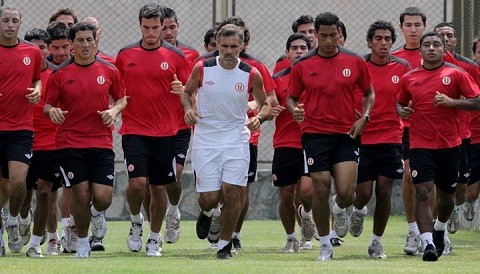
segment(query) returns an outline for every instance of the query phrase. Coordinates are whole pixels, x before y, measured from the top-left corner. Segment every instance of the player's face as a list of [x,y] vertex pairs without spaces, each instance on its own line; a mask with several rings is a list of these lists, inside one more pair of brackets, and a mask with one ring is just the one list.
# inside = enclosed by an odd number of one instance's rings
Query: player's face
[[163,27],[162,32],[163,39],[172,44],[176,46],[176,40],[178,32],[179,27],[179,23],[175,22],[175,18],[171,17],[173,18],[165,18]]
[[425,27],[426,27],[422,20],[422,17],[419,15],[410,16],[412,15],[407,15],[404,17],[404,21],[402,25],[400,25],[401,30],[404,35],[407,44],[419,44],[420,40],[420,39],[423,35],[425,31]]
[[436,29],[436,32],[441,35],[442,35],[445,40],[446,45],[445,46],[448,51],[452,53],[454,52],[457,41],[456,37],[455,36],[454,29],[450,27],[444,26],[446,27],[441,27]]
[[45,61],[46,57],[48,54],[48,45],[42,40],[33,39],[33,40],[29,41],[34,44],[36,44],[39,48],[41,53],[42,61],[42,65]]
[[49,48],[49,52],[52,56],[54,63],[59,64],[60,64],[67,60],[69,56],[71,50],[71,46],[67,39],[61,39],[59,40],[52,40],[52,41],[48,48]]
[[141,45],[147,48],[155,48],[160,46],[160,40],[161,38],[163,25],[160,18],[156,17],[157,18],[152,18],[148,19],[144,18],[141,19],[140,26],[143,40]]
[[293,41],[292,42],[289,49],[290,50],[286,50],[286,55],[288,56],[291,63],[292,64],[299,58],[306,54],[308,51],[308,46],[306,42],[302,39],[298,39]]
[[476,63],[480,65],[480,42],[477,42],[476,47],[475,54],[474,52],[473,57]]
[[317,39],[315,35],[315,32],[314,23],[308,23],[306,24],[298,25],[297,30],[298,33],[301,33],[305,35],[310,41],[311,46],[312,48],[316,48],[317,46]]
[[435,36],[429,36],[424,39],[420,49],[422,58],[423,58],[425,64],[435,65],[439,63],[443,62],[443,56],[445,52],[445,47],[440,38]]
[[338,37],[339,37],[338,33],[338,29],[336,25],[320,25],[319,29],[316,35],[318,42],[318,53],[323,56],[331,56],[336,54],[337,52]]
[[236,65],[238,59],[241,51],[243,48],[243,43],[240,43],[240,39],[238,34],[233,35],[235,36],[229,36],[225,37],[223,36],[219,37],[218,46],[219,53],[220,59],[223,64],[231,66],[232,65]]
[[0,17],[0,35],[1,40],[8,40],[17,39],[18,32],[21,24],[21,20],[20,16],[19,11],[11,10],[3,10],[3,11]]
[[390,52],[391,48],[393,44],[391,31],[390,30],[382,29],[377,29],[376,31],[375,29],[372,39],[367,41],[371,49],[372,55],[375,55],[381,58],[384,58],[388,56]]
[[94,59],[96,44],[93,34],[92,30],[87,30],[83,31],[78,31],[75,36],[74,41],[73,39],[72,45],[75,51],[75,61],[86,62],[90,62]]
[[208,44],[206,46],[205,44],[205,49],[207,52],[211,52],[217,50],[217,42],[215,38],[216,37],[210,37],[210,40]]
[[61,15],[57,17],[56,21],[64,23],[70,28],[74,25],[74,18],[70,15]]

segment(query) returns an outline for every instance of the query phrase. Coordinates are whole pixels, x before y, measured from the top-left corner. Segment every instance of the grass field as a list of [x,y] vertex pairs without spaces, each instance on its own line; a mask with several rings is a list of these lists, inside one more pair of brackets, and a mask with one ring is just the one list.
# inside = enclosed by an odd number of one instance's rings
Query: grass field
[[[461,230],[450,236],[453,244],[453,255],[443,256],[437,262],[431,263],[423,262],[420,256],[403,256],[403,248],[407,227],[403,216],[392,216],[382,242],[388,258],[384,260],[374,260],[367,257],[367,248],[371,235],[372,217],[366,218],[364,233],[358,238],[346,235],[344,245],[334,248],[334,260],[330,262],[317,262],[318,242],[314,245],[315,251],[303,251],[293,254],[283,254],[281,250],[285,242],[284,232],[280,221],[247,221],[242,232],[242,241],[243,249],[233,260],[221,261],[216,259],[214,250],[209,249],[209,243],[196,238],[194,221],[182,221],[182,236],[176,244],[163,246],[163,257],[147,258],[143,248],[141,253],[129,252],[126,245],[126,238],[129,228],[129,222],[109,222],[107,235],[104,240],[107,250],[103,252],[94,252],[89,259],[76,259],[72,254],[63,254],[59,256],[34,259],[25,257],[26,246],[21,253],[13,254],[7,250],[6,257],[0,259],[1,263],[0,273],[196,273],[343,273],[478,273],[480,268],[480,233],[471,231]],[[46,254],[46,245],[41,248]],[[148,233],[146,229],[144,235],[144,241]]]

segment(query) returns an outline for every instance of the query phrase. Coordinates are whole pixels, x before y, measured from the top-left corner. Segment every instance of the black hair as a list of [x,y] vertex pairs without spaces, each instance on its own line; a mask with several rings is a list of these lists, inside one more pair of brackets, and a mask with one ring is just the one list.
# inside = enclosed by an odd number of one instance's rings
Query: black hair
[[367,33],[366,37],[368,40],[372,40],[374,35],[374,33],[375,31],[380,29],[383,30],[388,30],[391,32],[392,44],[395,43],[396,39],[396,36],[395,29],[391,22],[383,21],[384,20],[379,20],[370,25],[368,30]]
[[312,23],[314,23],[314,20],[312,16],[308,15],[302,15],[294,21],[292,25],[292,29],[293,33],[297,33],[298,31],[298,26],[301,25]]
[[325,12],[318,14],[315,19],[315,30],[318,32],[321,25],[328,26],[334,25],[338,27],[338,23],[339,19],[337,15],[333,13],[329,12]]
[[27,32],[24,37],[25,40],[27,41],[38,40],[42,40],[45,44],[49,45],[51,42],[51,38],[47,31],[46,31],[42,29],[35,28],[28,31]]
[[300,33],[292,33],[287,40],[286,45],[286,50],[289,50],[291,46],[291,43],[296,40],[301,40],[305,41],[308,49],[309,51],[311,47],[310,41],[304,34]]
[[403,25],[404,20],[405,16],[420,16],[424,25],[426,24],[426,15],[417,7],[407,7],[400,15],[400,25]]
[[77,32],[82,31],[92,31],[93,37],[95,40],[96,38],[96,34],[97,28],[93,25],[89,23],[81,22],[79,22],[72,26],[69,33],[69,40],[74,41]]

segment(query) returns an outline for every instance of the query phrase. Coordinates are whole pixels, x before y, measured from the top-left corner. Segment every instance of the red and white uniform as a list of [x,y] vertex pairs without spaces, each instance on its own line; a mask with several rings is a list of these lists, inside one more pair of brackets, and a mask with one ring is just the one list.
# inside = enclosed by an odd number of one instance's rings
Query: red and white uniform
[[41,79],[41,71],[42,59],[39,47],[21,39],[19,39],[19,43],[15,46],[9,47],[0,46],[0,57],[1,55],[0,65],[0,131],[28,130],[33,131],[33,124],[32,105],[25,96],[30,92],[26,89],[32,87],[32,83]]
[[33,120],[34,130],[33,149],[34,151],[53,150],[57,150],[55,137],[56,133],[57,126],[53,124],[51,120],[45,116],[43,110],[47,97],[48,92],[47,87],[48,80],[53,71],[54,67],[51,63],[47,61],[47,68],[41,71],[42,91],[40,102],[37,104],[33,105]]
[[68,112],[65,116],[65,121],[57,127],[56,141],[58,149],[67,148],[99,148],[112,149],[112,129],[103,124],[103,120],[97,112],[109,109],[109,99],[117,100],[125,96],[125,88],[120,73],[114,66],[100,58],[91,64],[86,66],[76,64],[73,57],[54,70],[48,81],[47,88],[47,99],[46,103]]
[[312,51],[308,53],[297,61],[292,68],[288,91],[289,89],[289,95],[299,100],[304,92],[305,93],[303,102],[305,111],[305,120],[299,125],[303,133],[342,134],[346,134],[357,119],[355,113],[355,95],[356,89],[364,91],[371,87],[371,78],[366,63],[363,58],[352,52],[342,47],[339,47],[339,53],[333,57],[325,58],[318,55],[316,50]]
[[406,74],[400,81],[400,91],[398,102],[406,106],[411,99],[415,115],[412,116],[412,123],[410,127],[410,149],[418,148],[431,149],[451,148],[461,144],[458,125],[459,121],[458,109],[441,106],[435,106],[433,101],[437,91],[445,94],[451,98],[460,99],[462,95],[467,98],[473,98],[480,95],[480,90],[468,73],[453,64],[445,63],[440,67],[433,70],[427,70],[420,66]]
[[179,127],[178,118],[178,110],[181,103],[179,96],[170,92],[174,74],[176,74],[179,80],[183,83],[187,81],[190,72],[184,55],[180,50],[168,43],[163,43],[161,47],[149,50],[140,47],[141,41],[121,49],[116,58],[116,65],[123,77],[125,83],[128,100],[128,105],[122,113],[122,126],[119,131],[120,134],[130,134],[157,137],[176,136]]

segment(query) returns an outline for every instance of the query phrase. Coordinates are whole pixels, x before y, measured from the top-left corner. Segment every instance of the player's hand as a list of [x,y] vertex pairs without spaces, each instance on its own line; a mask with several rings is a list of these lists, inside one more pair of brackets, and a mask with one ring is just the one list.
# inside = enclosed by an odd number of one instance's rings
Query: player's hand
[[276,106],[271,108],[271,115],[274,117],[278,117],[282,111],[286,109],[285,107],[278,105]]
[[347,133],[350,137],[350,138],[355,139],[361,134],[367,122],[367,120],[361,117],[356,121],[355,122]]
[[249,101],[248,104],[247,114],[250,113],[258,108],[256,101]]
[[399,114],[399,116],[403,119],[409,120],[407,119],[409,119],[411,115],[414,111],[412,107],[412,102],[410,101],[408,105],[408,106],[402,108]]
[[293,112],[293,117],[295,121],[299,123],[303,121],[304,121],[305,112],[304,108],[304,104],[299,103],[294,109]]
[[26,97],[30,103],[35,104],[39,103],[40,99],[40,95],[41,95],[40,91],[34,88],[27,88],[28,95],[27,93]]
[[434,98],[434,102],[435,106],[442,105],[448,107],[452,107],[453,105],[453,101],[451,98],[444,94],[437,91],[435,96]]
[[106,126],[110,126],[114,124],[115,122],[116,117],[117,113],[112,109],[108,109],[108,110],[101,111],[97,111],[97,114],[100,115],[101,118],[103,122]]
[[259,130],[261,122],[260,124],[260,122],[259,117],[255,116],[250,118],[249,119],[246,124],[247,128],[251,131],[255,131]]
[[197,123],[197,116],[200,120],[202,118],[195,110],[191,109],[187,111],[186,110],[184,117],[185,122],[189,125],[193,125]]
[[65,116],[68,112],[69,111],[64,111],[59,108],[53,108],[53,107],[48,110],[50,118],[53,123],[58,125],[62,124],[65,120]]
[[172,86],[171,93],[175,94],[180,95],[184,92],[184,87],[181,81],[179,81],[176,74],[174,74],[174,80],[171,82]]

